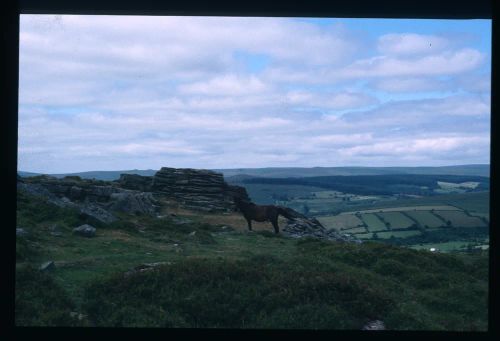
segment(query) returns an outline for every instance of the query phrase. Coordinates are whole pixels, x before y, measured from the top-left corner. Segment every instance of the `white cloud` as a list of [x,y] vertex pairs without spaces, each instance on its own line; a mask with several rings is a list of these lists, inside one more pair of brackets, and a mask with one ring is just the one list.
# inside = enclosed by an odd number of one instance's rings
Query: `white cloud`
[[405,33],[403,34],[385,34],[378,39],[378,45],[377,47],[379,52],[386,55],[406,55],[413,56],[423,54],[433,54],[438,53],[448,48],[450,44],[450,42],[444,38],[433,35],[423,35],[411,33]]
[[267,85],[256,76],[242,77],[237,77],[239,76],[228,74],[230,75],[218,76],[213,78],[208,81],[198,82],[180,85],[179,88],[180,92],[186,94],[193,94],[215,96],[213,95],[226,96],[235,96],[264,93],[270,90],[269,86]]
[[357,61],[342,70],[342,76],[347,78],[370,77],[420,76],[453,75],[472,70],[478,67],[485,58],[479,51],[469,48],[465,48],[456,51],[448,52],[444,52],[439,54],[407,59],[397,57],[379,56]]
[[376,98],[362,93],[343,92],[339,93],[315,93],[303,91],[291,91],[286,94],[285,100],[288,104],[311,107],[320,107],[330,109],[349,109],[376,104],[378,102]]
[[[407,34],[388,34],[370,38],[357,34],[347,24],[319,25],[290,18],[153,17],[105,16],[49,16],[21,15],[20,39],[19,142],[19,167],[24,170],[60,172],[99,169],[156,168],[167,165],[183,167],[237,167],[338,165],[405,161],[427,164],[452,157],[465,164],[457,150],[463,147],[466,160],[488,159],[487,144],[478,138],[489,133],[489,74],[484,62],[488,57],[472,40],[458,43],[450,36]],[[387,98],[402,94],[407,98],[425,91],[458,93],[454,96],[387,102]],[[465,146],[457,141],[464,136],[477,136]]]
[[402,77],[400,78],[387,78],[378,80],[370,84],[376,89],[391,93],[426,92],[438,91],[457,90],[449,81],[431,78],[427,78],[419,77],[415,78],[411,77]]

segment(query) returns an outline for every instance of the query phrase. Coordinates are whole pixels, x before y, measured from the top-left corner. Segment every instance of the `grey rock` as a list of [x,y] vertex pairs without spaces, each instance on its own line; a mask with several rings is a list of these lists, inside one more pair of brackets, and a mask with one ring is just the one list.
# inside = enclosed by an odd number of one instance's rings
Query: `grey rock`
[[23,237],[27,236],[29,234],[28,231],[27,231],[23,228],[16,228],[16,236]]
[[156,268],[160,266],[167,265],[171,265],[171,262],[156,262],[154,263],[143,263],[124,273],[124,277],[129,277],[129,276],[134,274],[153,270]]
[[364,325],[362,329],[363,330],[386,330],[384,322],[379,320],[374,320],[376,321],[371,321]]
[[327,230],[316,218],[309,218],[289,208],[281,207],[286,210],[289,217],[286,226],[284,226],[282,230],[283,234],[294,238],[309,237],[342,242],[349,242],[360,243],[361,241],[356,238],[349,235],[343,235],[333,230]]
[[86,224],[85,224],[73,229],[73,233],[86,237],[94,237],[96,232],[96,229],[90,225]]
[[55,269],[55,265],[54,261],[48,261],[40,265],[39,270],[42,271],[50,271],[54,269]]
[[151,192],[151,189],[153,178],[152,176],[144,176],[133,174],[121,174],[119,179],[117,181],[122,188],[144,192]]
[[205,212],[223,212],[234,211],[234,197],[241,197],[242,199],[249,200],[248,195],[245,188],[237,186],[231,186],[225,182],[222,174],[208,170],[199,170],[186,168],[182,169],[163,167],[153,176],[152,187],[152,192],[170,197],[181,203],[182,206],[188,209]]
[[87,318],[87,315],[81,314],[83,313],[74,312],[70,312],[70,317],[77,319],[80,321],[81,321]]
[[147,192],[127,191],[125,190],[120,192],[114,193],[110,195],[110,199],[112,203],[110,207],[113,210],[130,213],[139,213],[155,215],[158,205],[151,192]]
[[108,224],[118,220],[114,215],[107,210],[95,203],[87,201],[80,206],[80,212],[92,217],[104,223]]

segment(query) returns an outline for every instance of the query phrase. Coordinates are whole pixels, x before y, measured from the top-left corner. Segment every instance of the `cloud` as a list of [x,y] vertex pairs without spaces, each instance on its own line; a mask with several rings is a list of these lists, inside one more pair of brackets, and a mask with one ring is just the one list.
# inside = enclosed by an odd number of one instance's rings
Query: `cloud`
[[431,78],[417,77],[416,78],[410,77],[397,77],[393,78],[388,78],[375,81],[370,84],[373,88],[390,93],[404,93],[427,92],[447,91],[452,90],[458,90],[450,81]]
[[240,77],[231,74],[229,75],[220,76],[212,78],[208,81],[198,82],[187,84],[183,84],[179,86],[180,93],[214,96],[238,96],[243,95],[264,93],[270,90],[269,86],[267,85],[256,76]]
[[378,103],[377,99],[369,95],[361,93],[346,92],[334,93],[315,93],[303,91],[291,91],[286,94],[285,100],[288,104],[309,107],[320,107],[328,109],[349,109],[368,106]]
[[370,77],[418,76],[429,76],[450,75],[457,74],[475,69],[484,61],[484,55],[475,49],[467,48],[454,51],[408,59],[389,56],[378,56],[354,62],[343,70],[342,76],[347,78]]
[[424,54],[433,54],[438,53],[446,49],[452,44],[445,38],[433,35],[425,35],[410,33],[405,33],[403,34],[386,34],[379,37],[377,49],[380,53],[386,55],[408,55],[412,56]]
[[[287,18],[77,16],[22,15],[20,35],[19,110],[19,167],[24,170],[58,172],[103,169],[157,168],[163,166],[213,168],[238,167],[396,164],[402,162],[425,164],[489,160],[486,139],[489,135],[490,109],[488,55],[474,40],[458,41],[463,36],[386,32],[370,35],[355,33],[360,30],[336,20],[331,24]],[[463,136],[469,145],[459,142]]]
[[359,156],[369,157],[392,156],[414,157],[431,156],[441,158],[447,154],[452,153],[456,156],[466,153],[471,147],[475,149],[479,146],[487,149],[489,145],[489,138],[486,136],[456,136],[454,137],[446,137],[418,138],[410,140],[406,139],[401,139],[389,141],[381,141],[374,143],[344,148],[340,149],[340,154],[344,156],[354,157]]

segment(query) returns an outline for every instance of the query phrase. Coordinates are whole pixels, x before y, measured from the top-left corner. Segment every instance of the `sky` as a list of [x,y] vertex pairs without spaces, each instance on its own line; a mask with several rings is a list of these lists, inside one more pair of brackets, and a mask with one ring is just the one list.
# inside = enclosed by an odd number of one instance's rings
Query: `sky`
[[224,168],[376,166],[435,166],[490,163],[491,20],[362,19],[134,16],[20,15],[18,170],[45,173],[63,173],[96,170],[157,169],[164,167],[217,169]]

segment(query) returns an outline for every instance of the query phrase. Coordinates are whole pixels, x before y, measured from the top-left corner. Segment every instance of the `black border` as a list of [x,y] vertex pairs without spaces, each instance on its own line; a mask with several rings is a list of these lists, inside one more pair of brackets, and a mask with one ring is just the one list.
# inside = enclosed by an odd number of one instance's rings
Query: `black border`
[[[472,19],[492,19],[492,42],[498,41],[499,31],[496,13],[499,6],[496,0],[471,0],[467,1],[437,0],[402,1],[394,0],[348,0],[332,1],[308,0],[275,2],[259,0],[255,1],[210,1],[176,0],[164,1],[144,0],[140,1],[124,0],[88,0],[84,1],[58,0],[39,1],[35,0],[19,0],[14,2],[7,1],[7,8],[2,11],[3,55],[2,97],[4,108],[0,117],[2,156],[1,170],[3,205],[2,225],[9,231],[4,252],[4,264],[10,264],[10,275],[15,273],[15,245],[12,241],[15,237],[12,226],[16,224],[15,206],[17,167],[18,80],[19,14],[82,14],[105,15],[193,15],[216,16],[274,16],[368,18]],[[494,227],[500,221],[495,206],[499,196],[498,159],[494,154],[498,154],[498,74],[499,46],[492,43],[491,147],[490,170],[491,183],[490,198],[490,241],[489,332],[396,332],[316,331],[238,330],[151,329],[75,328],[14,328],[14,303],[15,291],[13,277],[9,281],[1,280],[7,285],[2,302],[8,314],[0,323],[18,336],[69,336],[77,333],[82,336],[128,336],[135,337],[147,334],[154,337],[176,336],[231,337],[245,336],[274,338],[278,336],[299,337],[313,336],[323,338],[340,337],[399,338],[407,336],[446,338],[472,338],[476,339],[491,338],[498,333],[500,318],[498,308],[498,242],[499,229]]]

